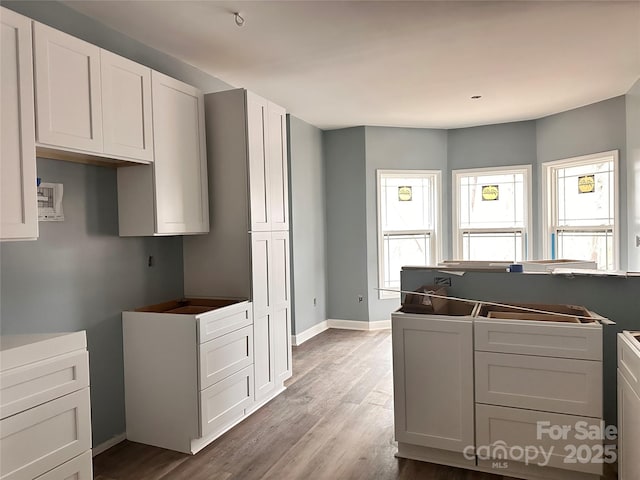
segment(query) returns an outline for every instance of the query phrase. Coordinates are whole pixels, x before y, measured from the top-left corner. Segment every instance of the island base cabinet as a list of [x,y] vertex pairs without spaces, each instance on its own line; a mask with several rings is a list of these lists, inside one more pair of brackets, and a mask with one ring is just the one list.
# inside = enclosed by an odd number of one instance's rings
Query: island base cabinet
[[618,335],[618,461],[618,468],[619,480],[636,480],[640,472],[640,344],[637,339],[640,339],[640,333],[624,332]]
[[457,318],[397,313],[392,315],[395,435],[398,442],[462,453],[466,447],[474,445],[473,326],[472,318]]

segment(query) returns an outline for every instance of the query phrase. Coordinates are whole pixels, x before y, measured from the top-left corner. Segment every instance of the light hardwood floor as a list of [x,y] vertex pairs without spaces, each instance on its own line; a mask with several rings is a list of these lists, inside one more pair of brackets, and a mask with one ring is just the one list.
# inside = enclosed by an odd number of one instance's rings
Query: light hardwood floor
[[254,479],[303,480],[340,480],[353,479],[372,480],[403,479],[482,480],[502,480],[507,478],[408,460],[395,458],[396,446],[393,437],[393,410],[390,330],[368,332],[341,330],[329,330],[293,349],[294,375],[288,382],[285,392],[194,456],[125,441],[94,458],[95,480],[250,480]]

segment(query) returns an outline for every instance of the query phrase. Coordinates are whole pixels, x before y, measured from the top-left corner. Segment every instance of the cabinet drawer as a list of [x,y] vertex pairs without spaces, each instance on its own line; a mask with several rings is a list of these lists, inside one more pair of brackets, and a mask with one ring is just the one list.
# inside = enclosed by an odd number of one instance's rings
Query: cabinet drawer
[[[580,434],[587,429],[600,428],[600,420],[591,418],[488,405],[476,405],[476,450],[479,456],[479,460],[483,460],[483,455],[489,450],[488,456],[494,459],[520,462],[524,459],[513,456],[519,454],[518,450],[511,447],[529,448],[533,453],[533,447],[539,452],[543,449],[547,454],[551,451],[547,466],[597,475],[602,475],[602,464],[594,463],[571,463],[572,446],[588,449],[594,457],[601,456],[601,440],[582,439]],[[544,423],[539,429],[538,422],[546,422],[550,426],[566,426],[570,429],[564,439],[553,440],[544,430]],[[541,456],[529,462],[536,465],[545,460]],[[500,445],[506,447],[506,451],[495,447]]]
[[36,478],[35,480],[93,480],[92,469],[92,458],[91,449],[44,474]]
[[5,480],[31,479],[46,472],[91,448],[91,437],[89,388],[78,391],[0,421],[0,479]]
[[602,360],[602,326],[598,324],[577,324],[571,325],[548,322],[540,322],[521,320],[510,321],[504,320],[483,320],[477,319],[474,323],[475,350],[481,351],[511,353],[527,355],[594,360]]
[[200,413],[201,435],[203,437],[214,434],[223,430],[237,420],[243,417],[246,409],[253,403],[253,366],[251,365],[246,368],[224,379],[200,393]]
[[243,302],[236,305],[228,306],[223,309],[212,311],[198,316],[198,329],[199,343],[204,343],[233,331],[252,324],[252,316],[251,303],[247,302]]
[[4,371],[0,375],[0,418],[7,417],[83,388],[89,386],[88,355],[87,351],[78,351],[70,354],[58,356],[34,363]]
[[252,364],[253,362],[253,328],[248,326],[230,333],[200,345],[199,349],[200,365],[200,391],[214,384],[239,370]]
[[481,352],[475,352],[476,402],[497,405],[593,417],[602,417],[602,363],[595,361],[541,357]]
[[623,334],[618,334],[618,368],[636,394],[640,396],[640,353],[636,347],[632,344],[632,341]]

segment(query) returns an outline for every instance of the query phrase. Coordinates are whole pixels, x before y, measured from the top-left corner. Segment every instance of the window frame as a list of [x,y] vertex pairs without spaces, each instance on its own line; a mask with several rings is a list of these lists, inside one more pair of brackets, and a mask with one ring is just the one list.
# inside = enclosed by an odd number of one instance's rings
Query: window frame
[[619,168],[619,149],[561,159],[542,163],[542,195],[543,213],[542,218],[543,254],[545,258],[552,259],[552,255],[556,249],[552,246],[551,235],[554,231],[557,237],[557,230],[562,229],[569,231],[586,232],[590,231],[603,232],[603,226],[559,227],[557,220],[557,199],[556,184],[554,180],[554,170],[558,168],[564,168],[591,164],[600,161],[613,161],[613,173],[614,203],[613,207],[614,221],[612,230],[613,258],[613,269],[603,271],[617,271],[620,267],[620,222],[619,199],[620,195]]
[[[400,178],[414,177],[417,178],[432,177],[435,191],[434,198],[435,204],[433,208],[434,226],[434,230],[392,230],[396,235],[411,234],[419,234],[427,232],[430,234],[430,243],[433,261],[433,265],[437,265],[442,257],[442,215],[441,211],[442,205],[442,170],[395,169],[376,169],[377,225],[376,224],[378,251],[377,257],[378,267],[378,288],[381,289],[387,288],[384,283],[385,276],[384,247],[384,233],[381,222],[382,218],[382,207],[381,180],[383,176],[394,176]],[[384,290],[378,290],[378,298],[382,300],[389,299],[398,299],[401,295],[395,292],[391,292]]]
[[[531,239],[532,225],[532,164],[519,165],[497,166],[452,170],[452,209],[451,213],[452,229],[452,256],[454,260],[463,260],[463,249],[464,233],[470,232],[487,233],[513,233],[522,230],[522,239],[523,245],[522,260],[532,259],[532,243]],[[465,176],[484,175],[505,175],[518,173],[524,174],[524,201],[525,205],[524,212],[524,228],[515,227],[499,228],[461,228],[460,223],[460,178]]]

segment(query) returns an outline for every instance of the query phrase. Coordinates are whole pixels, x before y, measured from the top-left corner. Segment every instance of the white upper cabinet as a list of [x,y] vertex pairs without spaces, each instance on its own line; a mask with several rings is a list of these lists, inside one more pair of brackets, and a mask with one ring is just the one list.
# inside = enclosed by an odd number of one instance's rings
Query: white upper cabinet
[[196,234],[209,232],[209,215],[207,170],[204,125],[204,96],[198,89],[153,70],[151,77],[152,85],[154,148],[154,160],[152,164],[118,168],[118,192],[119,236],[146,236]]
[[0,239],[35,239],[38,235],[34,114],[32,54],[31,20],[4,8],[0,8],[1,34],[0,46],[1,50],[1,84],[0,165]]
[[34,23],[35,87],[37,122],[37,140],[39,144],[67,149],[95,152],[101,152],[103,148],[101,96],[100,48],[96,46],[39,23]]
[[153,162],[153,143],[151,69],[52,28],[38,23],[34,23],[35,82],[37,124],[37,140],[40,152],[46,156],[50,149],[143,163]]
[[279,230],[280,231],[289,229],[288,210],[288,172],[287,157],[286,122],[286,113],[285,109],[271,102],[268,103],[269,149],[270,204],[271,224],[271,230]]
[[251,207],[251,231],[265,231],[288,230],[288,188],[286,132],[286,111],[282,108],[247,91],[247,115],[249,170]]
[[149,162],[153,161],[153,141],[151,85],[151,69],[105,50],[100,50],[101,64],[102,100],[104,147],[104,154],[137,159]]
[[189,85],[157,72],[152,73],[154,139],[155,137],[155,177],[156,227],[159,234],[188,233],[203,233],[209,231],[208,194],[204,121],[204,98],[202,92]]

